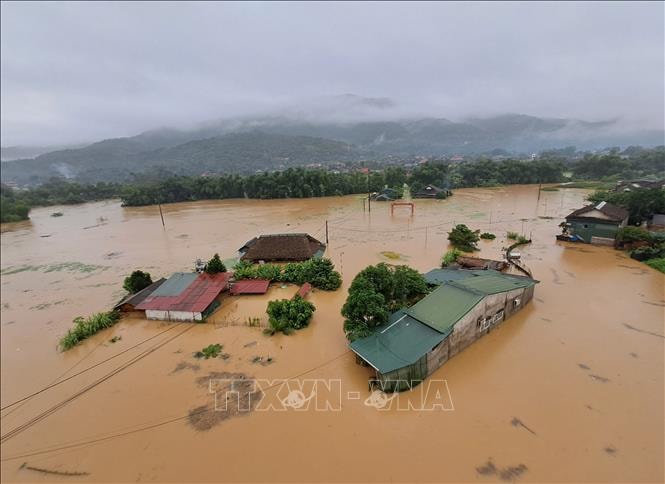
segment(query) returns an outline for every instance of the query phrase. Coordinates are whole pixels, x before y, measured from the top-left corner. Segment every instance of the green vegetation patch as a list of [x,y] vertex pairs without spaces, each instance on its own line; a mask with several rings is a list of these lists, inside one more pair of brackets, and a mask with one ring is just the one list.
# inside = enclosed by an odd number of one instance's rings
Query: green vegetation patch
[[297,296],[290,300],[286,299],[268,302],[267,311],[269,318],[269,327],[264,330],[266,334],[273,335],[278,332],[281,332],[288,335],[294,330],[298,330],[307,327],[315,310],[315,306],[310,302],[298,296]]
[[458,258],[459,257],[464,254],[458,249],[454,248],[450,250],[449,250],[443,255],[442,260],[442,267],[445,267],[450,265],[456,262]]
[[386,322],[391,312],[410,305],[422,298],[428,291],[427,283],[422,275],[417,271],[405,265],[397,266],[390,266],[384,263],[380,263],[375,266],[369,266],[362,270],[354,279],[349,289],[347,300],[342,308],[341,313],[345,318],[344,329],[347,339],[352,340],[370,335],[373,328]]
[[124,279],[123,288],[131,294],[135,294],[153,283],[151,276],[148,272],[144,272],[140,270],[136,270],[131,273],[131,275]]
[[25,272],[36,272],[38,271],[46,273],[67,271],[65,272],[91,273],[97,271],[102,271],[107,270],[110,266],[105,266],[86,264],[79,262],[64,262],[60,263],[39,265],[33,265],[11,266],[0,271],[0,275],[10,275]]
[[656,258],[648,260],[645,261],[645,264],[663,273],[665,273],[665,257],[660,257],[662,258]]
[[120,318],[120,313],[116,311],[109,311],[92,314],[89,318],[78,317],[73,320],[74,326],[61,339],[59,343],[61,350],[66,351],[77,345],[82,341],[102,330],[110,327],[116,324]]
[[201,350],[194,353],[194,357],[200,359],[207,359],[221,357],[223,348],[223,345],[215,343],[217,344],[211,344],[205,347]]
[[463,224],[457,224],[448,235],[448,239],[454,247],[465,252],[471,252],[479,250],[476,244],[479,240],[479,230],[473,231],[470,228]]
[[293,263],[288,263],[284,265],[272,264],[259,264],[255,265],[245,261],[241,261],[234,267],[234,276],[236,280],[249,279],[265,279],[274,282],[291,283],[301,285],[308,281],[313,286],[319,289],[331,291],[338,289],[341,285],[341,276],[338,272],[334,270],[334,265],[330,259],[324,258],[314,258],[303,262]]
[[385,257],[392,260],[398,260],[402,258],[402,255],[396,252],[390,251],[384,251],[380,252],[380,254]]
[[496,237],[496,235],[492,233],[486,232],[483,233],[479,235],[480,239],[487,240],[494,240]]

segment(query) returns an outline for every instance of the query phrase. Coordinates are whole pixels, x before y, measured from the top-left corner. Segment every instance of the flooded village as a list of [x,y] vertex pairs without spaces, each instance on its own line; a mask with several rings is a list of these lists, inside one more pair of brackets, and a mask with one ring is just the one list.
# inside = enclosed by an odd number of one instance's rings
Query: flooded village
[[[571,188],[547,191],[533,185],[459,189],[447,198],[432,184],[408,207],[373,200],[370,212],[362,195],[296,200],[228,200],[166,204],[160,207],[122,207],[118,201],[33,209],[30,221],[2,225],[2,265],[2,479],[14,481],[65,480],[116,481],[528,481],[663,481],[663,444],[665,276],[606,243],[626,217],[597,202],[581,212],[590,190]],[[345,336],[343,308],[354,278],[368,266],[383,263],[392,266],[407,265],[425,275],[429,292],[412,305],[394,308],[383,326],[350,342]],[[323,255],[341,276],[340,289],[324,290],[311,285],[261,279],[235,280],[231,273],[238,258],[258,262],[301,260]],[[266,334],[269,301],[301,299],[316,307],[307,326],[290,334]],[[72,318],[114,308],[124,309],[120,321],[64,352],[58,350],[59,339],[70,329]],[[497,237],[478,241],[479,250],[453,267],[441,268],[441,258],[449,248],[448,234],[458,223]],[[153,285],[128,297],[121,281],[137,268],[153,274]],[[196,272],[195,259],[207,260],[217,252],[229,271],[212,275]],[[507,234],[516,233],[532,242],[513,248],[514,264],[507,264],[506,251],[517,244]],[[228,381],[270,381],[261,386],[229,385]],[[389,386],[404,380],[418,380],[414,388]],[[232,395],[220,409],[219,395]],[[406,454],[416,461],[400,466]]]

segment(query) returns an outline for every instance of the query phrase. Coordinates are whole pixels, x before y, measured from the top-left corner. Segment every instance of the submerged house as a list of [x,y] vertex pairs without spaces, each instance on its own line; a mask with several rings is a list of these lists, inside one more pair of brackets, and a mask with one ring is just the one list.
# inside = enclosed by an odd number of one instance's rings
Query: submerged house
[[665,189],[665,179],[653,181],[654,180],[642,180],[622,181],[618,181],[615,186],[614,191],[621,192],[628,192],[646,189]]
[[239,250],[241,260],[253,262],[290,261],[302,261],[307,260],[313,257],[321,257],[327,246],[308,234],[302,233],[294,233],[292,234],[284,234],[262,235],[249,241],[242,247]]
[[372,200],[377,201],[392,201],[401,198],[401,193],[397,190],[393,188],[384,188],[378,193],[373,194],[371,197]]
[[138,292],[133,294],[129,294],[114,306],[114,310],[125,312],[135,311],[137,306],[145,300],[149,296],[167,280],[165,278],[161,278]]
[[423,199],[432,198],[446,198],[452,194],[451,190],[444,188],[440,188],[434,185],[430,184],[425,186],[421,189],[413,194],[412,195],[413,198]]
[[375,375],[371,383],[388,392],[410,389],[431,374],[453,356],[521,309],[532,299],[536,281],[528,277],[505,274],[490,270],[446,270],[430,280],[440,281],[439,287],[410,308],[402,309],[391,315],[387,323],[376,328],[371,335],[351,342],[350,346],[359,358],[374,369]]
[[184,273],[180,272],[174,274],[149,295],[144,301],[137,305],[136,309],[145,311],[147,319],[171,321],[200,321],[213,312],[219,305],[218,296],[228,288],[231,274],[227,272],[214,274],[198,273]]
[[626,227],[630,213],[625,209],[603,201],[599,203],[586,206],[573,212],[566,217],[565,224],[563,224],[563,234],[557,238],[561,240],[578,241],[588,243],[613,246],[619,228]]

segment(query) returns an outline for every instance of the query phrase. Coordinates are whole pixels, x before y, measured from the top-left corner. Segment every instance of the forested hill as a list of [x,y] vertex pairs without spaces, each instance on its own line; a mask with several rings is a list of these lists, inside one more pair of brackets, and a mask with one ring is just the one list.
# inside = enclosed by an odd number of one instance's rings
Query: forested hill
[[351,122],[307,121],[278,116],[271,117],[225,120],[207,124],[191,130],[162,129],[150,131],[132,137],[109,139],[80,148],[61,150],[43,154],[35,158],[2,163],[2,181],[33,185],[41,183],[53,176],[62,176],[84,182],[133,180],[133,174],[160,173],[194,176],[208,172],[248,174],[261,170],[269,171],[304,165],[354,161],[366,159],[377,161],[391,157],[500,154],[528,154],[572,145],[582,150],[631,145],[653,146],[663,144],[663,131],[642,131],[630,133],[621,131],[614,121],[592,122],[511,114],[486,118],[472,118],[458,122],[442,118],[425,118],[406,120]]
[[[85,182],[108,181],[125,181],[131,179],[133,174],[166,170],[174,174],[195,176],[209,172],[250,174],[260,170],[280,169],[314,163],[325,164],[358,160],[364,156],[363,152],[349,144],[343,142],[313,137],[272,134],[255,131],[240,133],[232,133],[215,137],[190,141],[175,146],[163,140],[167,146],[149,150],[157,141],[140,136],[103,141],[80,149],[58,151],[42,155],[30,160],[16,160],[2,164],[2,180],[16,182],[20,184],[38,184],[54,176],[63,176]],[[174,139],[181,139],[182,133],[178,131]]]

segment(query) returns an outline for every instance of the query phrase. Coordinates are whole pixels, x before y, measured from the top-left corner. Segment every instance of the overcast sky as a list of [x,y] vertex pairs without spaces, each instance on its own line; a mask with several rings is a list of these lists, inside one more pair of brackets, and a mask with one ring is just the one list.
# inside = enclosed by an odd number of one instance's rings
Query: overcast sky
[[186,126],[196,122],[315,104],[321,98],[346,93],[392,99],[394,108],[380,110],[382,117],[423,115],[452,118],[510,112],[594,120],[618,117],[645,126],[662,128],[664,112],[664,7],[662,2],[640,3],[288,3],[13,3],[1,2],[1,139],[3,146],[72,143],[133,134],[161,126]]

